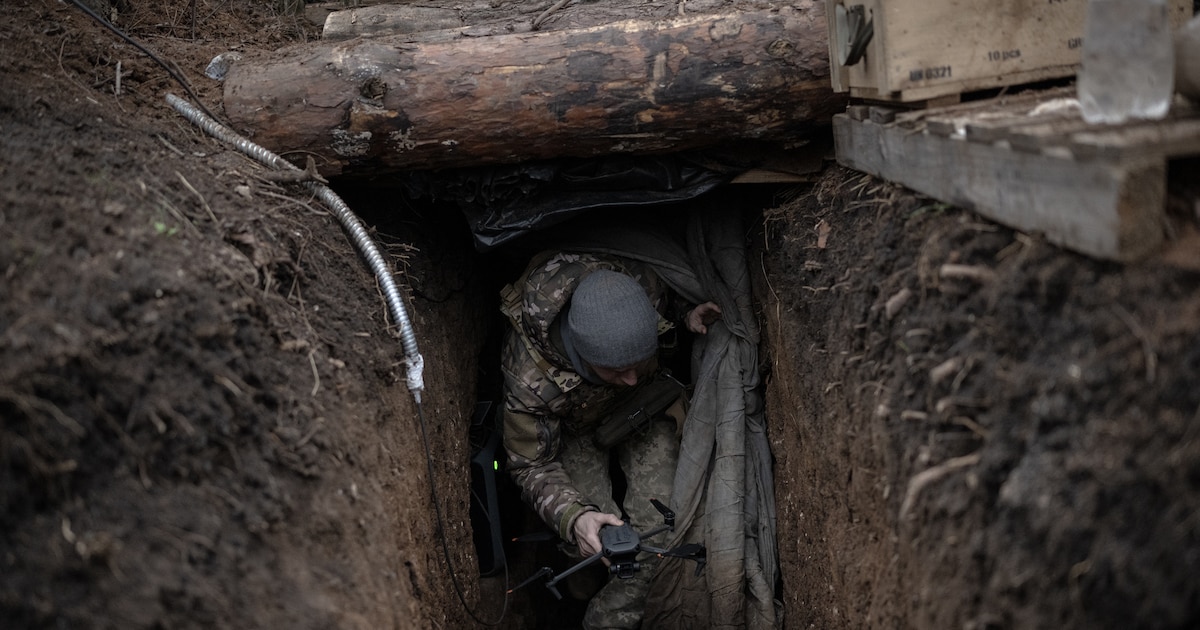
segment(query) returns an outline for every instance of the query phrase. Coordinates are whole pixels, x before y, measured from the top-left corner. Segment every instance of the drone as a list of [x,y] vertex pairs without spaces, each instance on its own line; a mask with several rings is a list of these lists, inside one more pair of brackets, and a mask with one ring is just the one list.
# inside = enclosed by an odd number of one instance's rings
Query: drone
[[644,533],[638,533],[627,521],[619,526],[605,526],[600,529],[601,550],[576,564],[557,576],[550,567],[543,567],[507,593],[511,593],[544,578],[546,587],[560,601],[562,596],[557,587],[558,583],[573,574],[603,559],[609,560],[609,572],[621,579],[629,579],[642,568],[636,557],[641,552],[655,553],[660,557],[676,557],[694,560],[697,564],[696,575],[701,573],[706,563],[706,549],[701,543],[689,543],[670,550],[646,545],[641,541],[666,531],[674,531],[675,513],[657,499],[650,499],[651,503],[663,515],[664,523]]

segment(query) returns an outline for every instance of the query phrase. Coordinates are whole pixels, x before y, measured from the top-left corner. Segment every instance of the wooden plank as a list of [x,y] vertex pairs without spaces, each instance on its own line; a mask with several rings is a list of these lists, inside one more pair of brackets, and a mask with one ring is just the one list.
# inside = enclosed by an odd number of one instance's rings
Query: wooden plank
[[819,141],[795,149],[757,152],[754,167],[734,177],[730,183],[735,184],[776,183],[810,183],[818,180],[825,166],[826,159],[832,156],[832,143],[827,141]]
[[819,173],[799,173],[783,170],[778,170],[767,168],[756,168],[740,174],[730,181],[730,184],[788,184],[811,183],[819,180]]
[[886,124],[894,121],[898,112],[893,108],[875,106],[871,106],[869,114],[869,117],[872,122],[879,124]]
[[968,140],[976,142],[994,142],[1005,138],[1024,127],[1046,124],[1052,124],[1074,119],[1079,117],[1077,106],[1067,110],[1062,110],[1050,112],[1042,115],[1033,115],[1030,111],[1023,114],[998,114],[994,116],[982,116],[974,120],[969,120],[964,123],[964,135]]
[[856,121],[868,120],[870,113],[870,106],[864,105],[849,105],[846,114]]
[[1079,116],[1077,103],[1072,99],[1060,98],[1048,99],[1040,97],[1008,100],[996,99],[978,101],[975,107],[963,109],[957,108],[942,108],[930,110],[925,113],[926,128],[936,135],[964,137],[974,141],[992,141],[1003,139],[1016,126],[1045,123]]
[[1014,149],[1027,152],[1041,152],[1054,147],[1067,147],[1070,142],[1070,134],[1080,130],[1087,129],[1090,125],[1080,117],[1060,118],[1049,121],[1041,121],[1037,123],[1011,126],[1002,137]]
[[1094,257],[1122,261],[1134,261],[1157,249],[1162,244],[1167,162],[1160,157],[1143,157],[1120,161],[1098,160],[1081,161],[1043,153],[1022,154],[994,144],[967,142],[959,138],[912,132],[899,125],[882,125],[854,121],[843,114],[833,117],[837,160],[843,165],[899,183],[921,193],[975,211],[995,221],[1023,231],[1043,233],[1050,242]]
[[955,116],[967,118],[982,112],[994,113],[999,112],[1026,112],[1044,102],[1065,97],[1075,97],[1075,87],[1055,88],[1047,90],[1028,90],[1014,94],[1007,94],[988,99],[982,99],[931,109],[918,109],[904,112],[897,115],[897,122],[906,123],[923,121],[932,116]]
[[926,127],[929,133],[936,135],[943,136],[964,135],[961,131],[963,118],[949,117],[935,117],[927,118]]
[[1027,120],[1013,120],[1004,126],[998,124],[986,134],[993,139],[1006,139],[1014,149],[1033,152],[1038,152],[1053,148],[1067,148],[1075,158],[1086,159],[1100,158],[1122,159],[1146,156],[1169,158],[1200,153],[1200,110],[1192,106],[1175,106],[1166,120],[1134,120],[1115,126],[1088,124],[1075,109],[1050,116],[1031,117]]
[[1159,155],[1170,158],[1200,154],[1200,118],[1194,118],[1139,125],[1123,128],[1082,130],[1069,136],[1070,149],[1077,157],[1090,159],[1097,158],[1125,158],[1152,155]]

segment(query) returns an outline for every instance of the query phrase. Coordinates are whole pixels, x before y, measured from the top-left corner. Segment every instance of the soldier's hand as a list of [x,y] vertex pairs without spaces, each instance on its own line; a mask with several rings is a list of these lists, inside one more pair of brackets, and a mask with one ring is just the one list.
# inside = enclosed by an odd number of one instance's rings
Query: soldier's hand
[[589,557],[601,551],[601,543],[599,537],[599,530],[606,525],[619,526],[624,523],[617,515],[595,511],[588,511],[581,514],[576,520],[573,527],[574,532],[581,554],[585,557]]
[[710,301],[699,305],[689,311],[685,319],[688,330],[697,334],[707,334],[707,326],[721,318],[721,308],[715,303]]

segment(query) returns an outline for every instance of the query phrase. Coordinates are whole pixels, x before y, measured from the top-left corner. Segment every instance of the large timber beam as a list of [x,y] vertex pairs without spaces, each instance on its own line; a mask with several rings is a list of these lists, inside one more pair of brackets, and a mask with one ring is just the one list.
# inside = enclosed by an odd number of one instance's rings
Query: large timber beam
[[323,174],[370,174],[564,157],[587,157],[620,153],[658,153],[755,140],[786,145],[830,124],[832,114],[845,110],[846,97],[831,92],[826,27],[823,3],[802,2],[776,10],[700,16],[666,21],[627,21],[589,28],[424,42],[385,37],[308,45],[237,63],[225,81],[224,107],[235,126],[271,150],[316,154]]

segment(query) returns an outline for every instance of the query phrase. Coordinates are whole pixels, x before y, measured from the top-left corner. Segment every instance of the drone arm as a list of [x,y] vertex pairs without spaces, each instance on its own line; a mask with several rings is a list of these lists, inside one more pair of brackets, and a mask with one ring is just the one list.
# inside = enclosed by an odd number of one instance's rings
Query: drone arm
[[674,529],[675,513],[670,508],[657,499],[651,498],[650,500],[652,504],[663,516],[666,529]]
[[[669,525],[660,525],[642,534],[640,534],[640,538],[643,540],[654,536],[665,531],[669,531],[673,530],[673,526]],[[642,549],[647,549],[643,544]]]
[[597,553],[576,564],[557,576],[553,576],[546,584],[549,589],[557,595],[555,588],[558,582],[575,573],[593,564],[598,561],[603,557],[603,553]]
[[553,571],[548,567],[542,567],[541,569],[525,580],[513,588],[508,590],[507,593],[510,594],[532,583],[537,580],[547,576],[553,576]]

